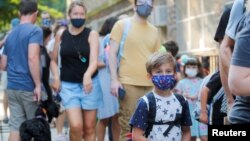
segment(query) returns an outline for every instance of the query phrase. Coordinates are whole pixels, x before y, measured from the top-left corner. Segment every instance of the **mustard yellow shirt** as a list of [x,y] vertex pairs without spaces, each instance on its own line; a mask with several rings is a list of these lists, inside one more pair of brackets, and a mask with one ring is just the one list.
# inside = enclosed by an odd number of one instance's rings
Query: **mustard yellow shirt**
[[[118,76],[119,79],[122,84],[126,84],[140,86],[152,86],[152,81],[147,78],[147,74],[145,65],[148,58],[151,54],[157,51],[160,47],[160,34],[158,30],[158,29],[148,22],[146,23],[140,23],[136,22],[133,18],[130,18],[131,26],[128,33],[124,46],[123,55],[125,55],[121,58]],[[115,41],[119,44],[123,33],[126,19],[117,22],[114,26],[111,33],[111,39]]]

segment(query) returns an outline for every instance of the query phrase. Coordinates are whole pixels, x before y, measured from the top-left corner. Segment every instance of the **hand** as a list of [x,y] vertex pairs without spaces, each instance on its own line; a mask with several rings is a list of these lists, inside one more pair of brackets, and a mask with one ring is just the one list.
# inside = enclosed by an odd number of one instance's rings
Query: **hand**
[[37,102],[39,102],[41,99],[41,86],[36,86],[34,90],[34,94],[36,97]]
[[92,80],[91,76],[87,75],[84,75],[83,82],[83,87],[86,94],[90,93],[92,90]]
[[60,79],[58,78],[54,78],[54,80],[51,86],[53,90],[57,93],[60,91]]
[[189,95],[186,93],[183,94],[183,95],[186,99],[190,99]]
[[111,94],[116,97],[118,97],[118,90],[119,88],[123,88],[121,83],[117,80],[112,80],[111,83]]
[[196,96],[189,96],[189,99],[191,99],[191,101],[195,101],[199,98]]
[[201,112],[200,115],[199,120],[200,118],[200,122],[207,124],[208,122],[208,113],[206,112]]

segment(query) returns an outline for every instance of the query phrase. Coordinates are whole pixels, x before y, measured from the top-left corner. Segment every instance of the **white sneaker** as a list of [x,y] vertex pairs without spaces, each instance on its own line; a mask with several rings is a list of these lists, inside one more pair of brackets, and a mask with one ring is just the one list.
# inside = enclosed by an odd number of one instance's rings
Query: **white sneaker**
[[59,134],[56,139],[56,141],[69,141],[69,138],[64,134]]

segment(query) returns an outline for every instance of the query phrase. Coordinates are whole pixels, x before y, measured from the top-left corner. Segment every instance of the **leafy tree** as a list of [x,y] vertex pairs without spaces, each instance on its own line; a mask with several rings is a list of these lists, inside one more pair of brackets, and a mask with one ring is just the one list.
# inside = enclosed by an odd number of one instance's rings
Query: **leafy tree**
[[18,0],[5,0],[0,2],[0,20],[1,18],[0,23],[0,30],[2,31],[4,28],[5,30],[9,28],[9,25],[11,18],[17,17],[18,15]]
[[[19,4],[21,0],[0,0],[0,32],[8,30],[10,27],[10,22],[12,18],[18,17]],[[45,11],[49,12],[52,17],[52,18],[56,19],[60,18],[64,18],[64,15],[66,7],[66,1],[64,0],[40,0],[38,1],[38,5],[39,13],[43,12],[41,11]],[[38,19],[38,23],[40,20],[40,16]]]

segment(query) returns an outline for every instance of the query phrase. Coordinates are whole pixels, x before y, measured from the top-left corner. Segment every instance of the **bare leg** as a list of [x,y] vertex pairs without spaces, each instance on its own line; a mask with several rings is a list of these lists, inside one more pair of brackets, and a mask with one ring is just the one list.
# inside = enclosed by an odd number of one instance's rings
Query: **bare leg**
[[67,117],[69,122],[70,130],[70,141],[82,141],[82,135],[83,125],[82,120],[83,122],[82,117],[82,112],[80,108],[74,108],[66,110]]
[[66,115],[65,110],[63,113],[59,115],[59,116],[56,120],[56,126],[57,134],[62,134],[63,132],[64,123]]
[[100,141],[104,141],[106,128],[108,124],[109,120],[109,118],[105,119],[102,119],[98,121],[97,126],[97,140]]
[[119,141],[120,133],[119,117],[119,114],[117,114],[113,116],[112,119],[112,127],[113,141]]
[[96,117],[97,111],[95,110],[84,110],[83,113],[84,117],[83,121],[84,119],[84,141],[95,141],[95,133],[96,121]]
[[202,141],[208,141],[208,140],[207,136],[201,136],[200,139]]
[[4,94],[3,97],[3,102],[4,114],[4,118],[7,118],[8,117],[7,113],[8,103],[8,99],[6,91],[4,89],[3,94]]
[[11,131],[9,137],[8,141],[20,141],[20,139],[19,132],[13,131]]

